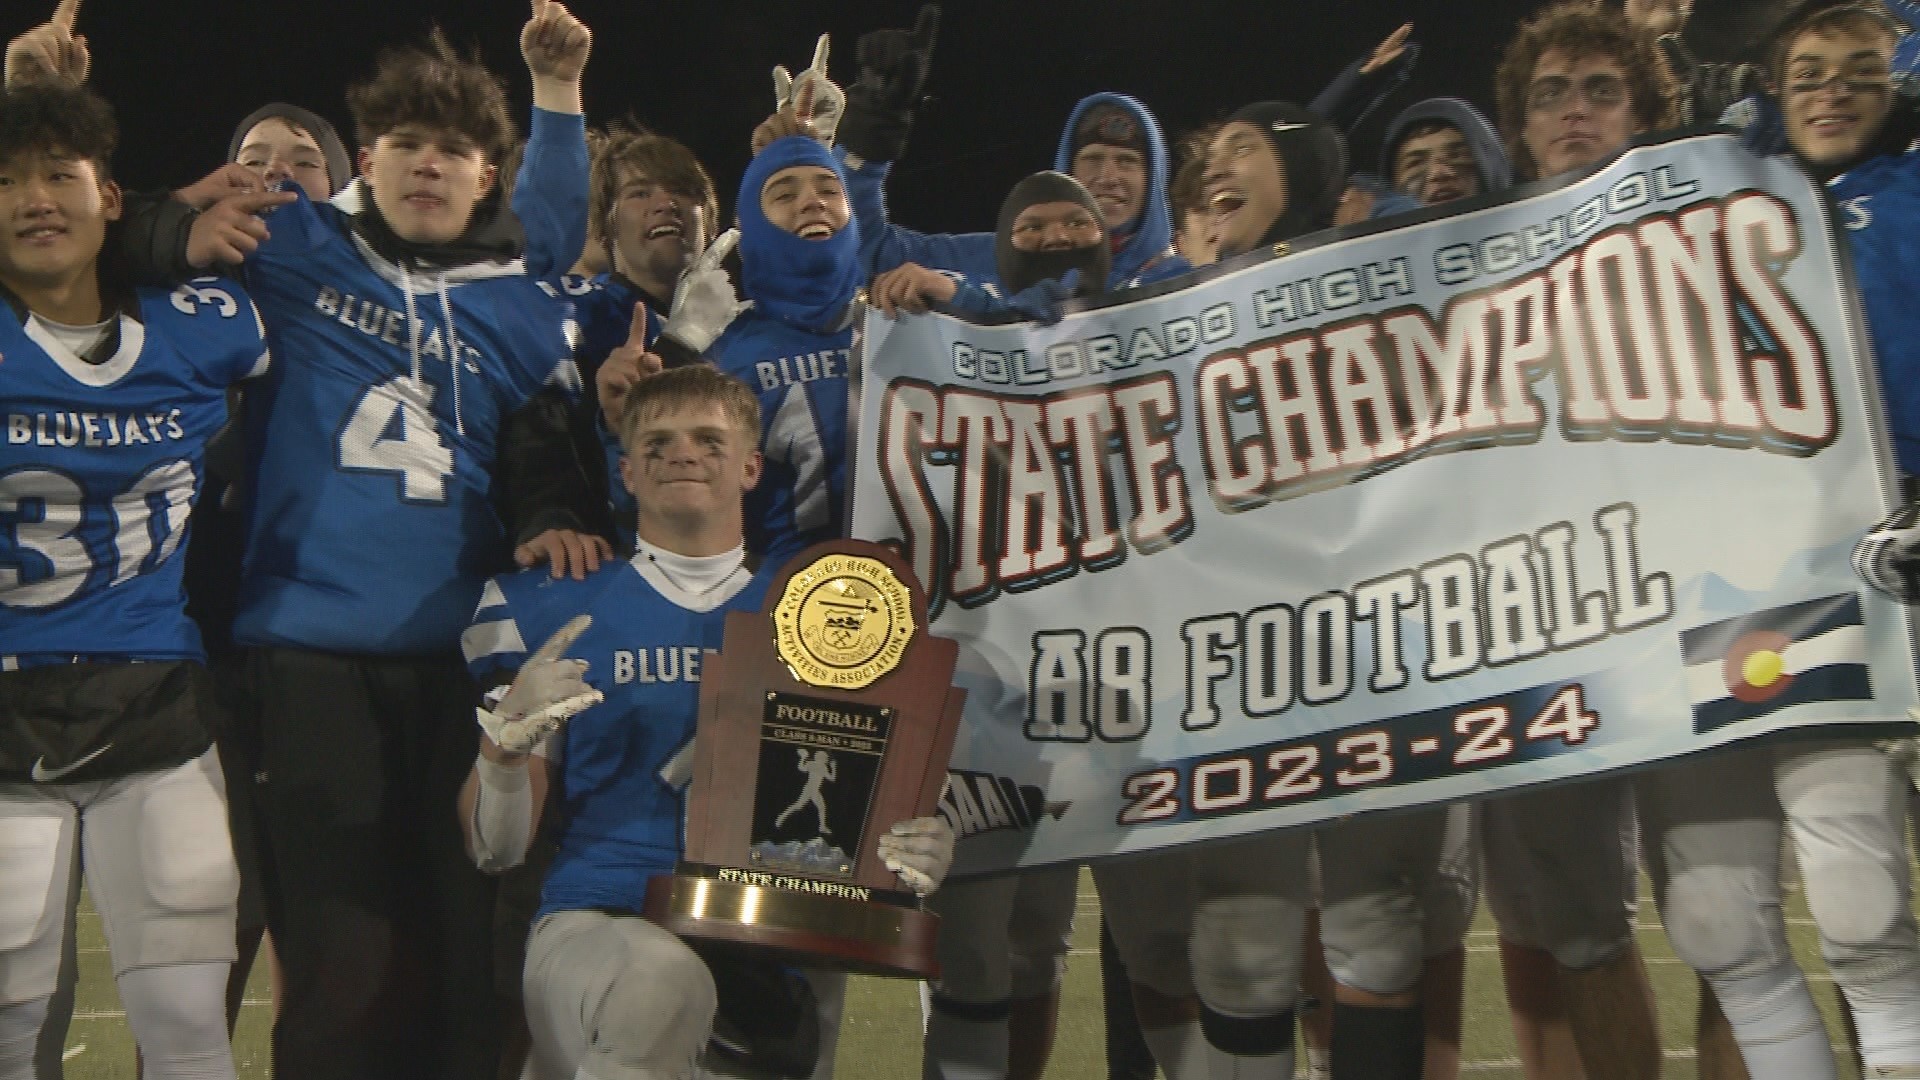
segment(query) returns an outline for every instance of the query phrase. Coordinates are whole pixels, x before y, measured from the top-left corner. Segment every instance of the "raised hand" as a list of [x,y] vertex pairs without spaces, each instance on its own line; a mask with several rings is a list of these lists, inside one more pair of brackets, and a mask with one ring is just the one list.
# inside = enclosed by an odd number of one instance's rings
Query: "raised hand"
[[84,82],[90,69],[90,56],[85,37],[74,32],[81,0],[60,0],[51,19],[14,39],[7,47],[4,68],[7,86],[54,80],[77,85]]
[[478,708],[476,718],[489,740],[501,750],[512,755],[528,754],[544,737],[560,728],[569,718],[604,700],[602,694],[585,683],[584,676],[589,666],[586,661],[564,657],[581,635],[591,626],[592,618],[584,614],[575,617],[557,631],[523,664],[509,689],[493,709]]
[[912,30],[881,29],[862,36],[857,45],[858,76],[847,92],[847,113],[838,133],[840,143],[850,154],[868,161],[896,161],[903,153],[931,66],[931,56],[937,37],[940,9],[935,3],[922,6]]
[[579,85],[591,48],[592,33],[557,0],[532,0],[531,15],[521,34],[521,50],[534,83],[535,106],[552,112],[580,113]]
[[627,393],[641,381],[661,372],[664,366],[663,359],[649,349],[646,340],[647,314],[644,303],[636,303],[627,340],[609,353],[596,374],[595,387],[604,422],[610,431],[617,431],[624,413]]
[[190,227],[186,251],[187,262],[196,269],[208,269],[216,264],[237,265],[245,261],[270,235],[266,225],[258,215],[263,211],[294,201],[298,197],[292,192],[252,191],[227,196],[213,203],[199,214]]
[[930,71],[931,55],[936,41],[941,10],[938,4],[922,5],[912,30],[886,29],[870,32],[859,40],[856,51],[859,73],[855,86],[877,106],[897,110],[910,110],[918,104]]
[[722,263],[740,240],[739,229],[729,229],[716,238],[688,267],[677,283],[662,333],[697,353],[703,354],[748,304],[739,300],[733,283]]
[[773,70],[776,112],[794,104],[796,95],[804,90],[811,90],[809,116],[812,122],[812,135],[830,146],[845,110],[846,99],[844,91],[828,77],[828,60],[831,35],[823,33],[818,38],[812,64],[797,77],[792,76],[784,65],[777,65]]
[[1364,73],[1370,73],[1393,63],[1407,50],[1407,42],[1413,30],[1413,23],[1408,22],[1398,28],[1379,44],[1360,70]]

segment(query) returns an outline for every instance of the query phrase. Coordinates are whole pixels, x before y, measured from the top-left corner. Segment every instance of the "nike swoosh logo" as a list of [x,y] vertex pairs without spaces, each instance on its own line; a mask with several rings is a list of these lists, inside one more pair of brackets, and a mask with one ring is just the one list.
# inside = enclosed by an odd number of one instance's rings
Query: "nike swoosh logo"
[[1276,122],[1271,126],[1271,130],[1276,133],[1282,133],[1288,131],[1306,128],[1312,125],[1305,123],[1288,123]]
[[56,781],[82,768],[109,750],[113,744],[108,743],[69,765],[56,769],[46,769],[44,755],[33,765],[30,774],[33,782],[44,783]]

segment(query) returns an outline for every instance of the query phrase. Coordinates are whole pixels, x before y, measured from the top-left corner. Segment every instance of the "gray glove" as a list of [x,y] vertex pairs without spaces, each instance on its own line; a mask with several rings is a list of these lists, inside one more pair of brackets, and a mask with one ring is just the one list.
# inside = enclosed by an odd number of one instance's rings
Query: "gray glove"
[[662,333],[702,355],[749,303],[738,301],[733,282],[721,263],[738,243],[740,236],[738,229],[730,229],[718,237],[684,272],[677,283]]
[[823,33],[818,38],[812,65],[795,77],[781,64],[773,69],[776,111],[787,108],[795,103],[803,87],[812,86],[810,118],[815,136],[823,144],[831,146],[846,107],[846,95],[828,76],[829,34]]
[[566,720],[603,700],[603,695],[583,681],[588,665],[586,661],[564,658],[564,654],[590,625],[592,617],[580,614],[554,633],[521,667],[510,687],[492,708],[478,707],[476,717],[486,736],[502,749],[514,753],[529,753],[541,739],[562,727]]
[[936,815],[898,822],[878,841],[877,850],[884,864],[923,899],[936,890],[950,868],[954,853],[955,833],[945,818]]

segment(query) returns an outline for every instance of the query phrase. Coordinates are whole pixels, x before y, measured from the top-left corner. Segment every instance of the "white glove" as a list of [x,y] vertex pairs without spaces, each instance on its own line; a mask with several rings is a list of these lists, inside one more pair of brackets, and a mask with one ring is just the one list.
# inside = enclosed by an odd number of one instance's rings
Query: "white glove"
[[845,111],[846,97],[841,88],[830,80],[827,73],[830,35],[824,33],[818,38],[812,65],[794,78],[782,64],[773,69],[776,111],[787,108],[794,103],[803,87],[812,86],[810,117],[815,135],[823,144],[831,145]]
[[877,851],[886,867],[903,880],[914,893],[923,898],[933,893],[947,874],[952,862],[956,837],[952,828],[944,817],[936,815],[898,822],[878,841]]
[[[1920,736],[1908,736],[1879,740],[1875,745],[1884,752],[1909,780],[1920,790]],[[1909,709],[1909,719],[1920,720],[1920,709]]]
[[560,728],[566,720],[603,700],[602,694],[585,683],[583,677],[589,665],[585,661],[564,658],[564,654],[591,624],[591,616],[578,615],[554,633],[522,666],[509,688],[493,709],[477,708],[477,719],[485,734],[502,749],[515,754],[529,753],[540,740]]
[[690,264],[678,281],[662,331],[695,352],[703,354],[740,313],[751,305],[738,300],[734,285],[721,263],[738,243],[740,236],[738,229],[730,229],[716,238],[708,248]]
[[1877,525],[1858,542],[1853,550],[1852,561],[1857,573],[1867,584],[1906,604],[1920,603],[1920,501],[1900,509]]

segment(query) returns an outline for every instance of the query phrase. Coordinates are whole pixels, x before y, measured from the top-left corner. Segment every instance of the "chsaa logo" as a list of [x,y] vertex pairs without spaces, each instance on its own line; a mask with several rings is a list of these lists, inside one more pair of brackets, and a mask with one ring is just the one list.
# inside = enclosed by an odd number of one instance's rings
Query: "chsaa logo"
[[949,771],[949,784],[939,806],[939,813],[948,819],[960,838],[1000,830],[1032,830],[1044,816],[1060,819],[1070,807],[1070,802],[1047,802],[1044,792],[1037,786],[982,772],[955,769]]

